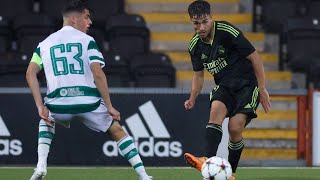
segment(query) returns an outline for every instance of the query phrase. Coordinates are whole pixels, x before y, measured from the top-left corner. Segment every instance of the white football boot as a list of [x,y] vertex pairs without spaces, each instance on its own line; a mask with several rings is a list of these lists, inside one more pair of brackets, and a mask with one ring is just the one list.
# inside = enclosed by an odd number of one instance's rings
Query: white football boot
[[45,162],[43,163],[39,163],[37,164],[37,168],[34,169],[34,172],[30,179],[31,180],[43,180],[47,173],[47,163]]
[[152,180],[154,178],[151,176],[146,175],[144,176],[139,176],[139,180]]

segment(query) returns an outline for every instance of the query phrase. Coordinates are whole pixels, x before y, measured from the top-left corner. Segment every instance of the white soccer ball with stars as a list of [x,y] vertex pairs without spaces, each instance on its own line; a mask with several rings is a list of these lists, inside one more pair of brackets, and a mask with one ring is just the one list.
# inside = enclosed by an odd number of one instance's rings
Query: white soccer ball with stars
[[204,164],[202,166],[201,173],[204,179],[205,180],[230,180],[232,175],[232,169],[230,163],[225,159],[221,157],[215,156],[206,160]]

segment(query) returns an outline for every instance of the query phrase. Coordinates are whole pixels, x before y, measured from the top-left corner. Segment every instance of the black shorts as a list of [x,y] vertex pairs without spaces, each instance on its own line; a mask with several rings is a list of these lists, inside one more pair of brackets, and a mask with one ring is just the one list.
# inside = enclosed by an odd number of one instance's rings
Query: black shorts
[[226,117],[232,117],[239,113],[246,114],[247,116],[247,120],[246,124],[248,124],[252,119],[257,117],[256,111],[259,104],[259,90],[255,81],[241,80],[234,80],[226,84],[226,83],[221,84],[213,89],[210,95],[210,108],[212,103],[212,102],[216,100],[220,101],[226,105],[228,112]]

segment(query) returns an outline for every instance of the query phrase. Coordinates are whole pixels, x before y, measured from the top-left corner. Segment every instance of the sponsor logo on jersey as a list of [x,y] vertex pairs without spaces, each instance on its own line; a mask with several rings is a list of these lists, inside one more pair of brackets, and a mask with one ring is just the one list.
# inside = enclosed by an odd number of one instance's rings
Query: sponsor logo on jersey
[[209,58],[204,54],[201,55],[201,60]]

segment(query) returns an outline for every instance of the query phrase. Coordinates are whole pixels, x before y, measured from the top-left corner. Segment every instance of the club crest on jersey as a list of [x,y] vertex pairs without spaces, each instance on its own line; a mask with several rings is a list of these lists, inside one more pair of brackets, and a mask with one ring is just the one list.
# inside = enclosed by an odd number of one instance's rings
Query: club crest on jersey
[[68,93],[67,89],[61,89],[60,91],[60,95],[63,96],[63,97],[68,95]]
[[225,48],[224,47],[220,45],[218,48],[218,54],[221,55],[225,53]]

